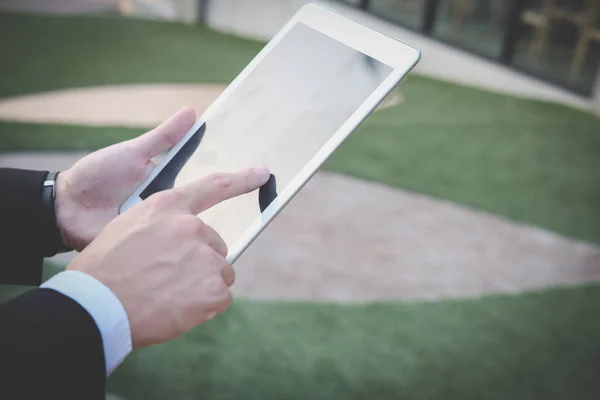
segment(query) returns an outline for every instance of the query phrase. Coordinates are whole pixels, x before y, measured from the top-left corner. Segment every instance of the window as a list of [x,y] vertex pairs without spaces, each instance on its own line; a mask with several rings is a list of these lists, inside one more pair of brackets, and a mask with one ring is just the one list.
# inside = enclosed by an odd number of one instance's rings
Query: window
[[543,76],[551,80],[558,81],[585,93],[591,93],[600,57],[600,30],[597,17],[600,10],[599,0],[536,0],[527,2],[519,17],[520,23],[520,31],[513,60],[514,64]]
[[508,2],[504,0],[439,0],[436,20],[434,27],[434,35],[442,39],[472,50],[478,53],[493,57],[499,57],[502,50],[502,45],[508,10]]
[[425,9],[426,0],[370,0],[368,3],[368,10],[377,15],[414,29],[421,29],[423,21],[423,17]]
[[491,59],[583,94],[592,94],[600,62],[600,0],[339,0],[363,9],[375,15]]

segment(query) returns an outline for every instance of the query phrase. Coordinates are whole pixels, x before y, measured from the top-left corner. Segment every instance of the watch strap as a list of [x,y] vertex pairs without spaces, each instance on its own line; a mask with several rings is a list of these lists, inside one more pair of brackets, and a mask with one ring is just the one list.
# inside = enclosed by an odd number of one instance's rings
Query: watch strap
[[44,257],[51,257],[58,253],[68,252],[68,251],[74,250],[68,246],[64,245],[60,231],[58,227],[56,216],[55,197],[56,199],[56,180],[59,172],[49,172],[43,182],[42,194],[43,216],[44,220],[43,223],[47,230],[48,235],[44,249]]

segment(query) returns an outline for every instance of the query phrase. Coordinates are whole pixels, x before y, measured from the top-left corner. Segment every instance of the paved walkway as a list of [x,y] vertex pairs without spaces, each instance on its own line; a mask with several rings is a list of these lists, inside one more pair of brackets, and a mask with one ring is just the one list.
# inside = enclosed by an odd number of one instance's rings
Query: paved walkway
[[137,85],[112,85],[61,90],[4,98],[0,99],[0,119],[26,122],[45,123],[61,123],[87,125],[154,127],[182,107],[192,107],[200,114],[224,91],[224,85],[206,84],[188,85],[166,84],[157,84],[147,85],[139,84]]
[[408,192],[333,174],[321,173],[314,178],[272,224],[240,260],[237,266],[236,293],[253,298],[298,300],[314,299],[352,302],[387,299],[433,299],[450,297],[477,296],[492,293],[512,293],[551,286],[585,282],[600,279],[600,249],[592,245],[575,241],[538,228],[519,224],[453,204]]
[[[100,126],[154,127],[178,110],[184,107],[193,107],[199,115],[208,108],[226,87],[222,84],[132,84],[130,85],[111,85],[62,90],[4,98],[0,99],[0,120],[42,123],[71,124]],[[394,91],[379,105],[378,109],[396,106],[402,103],[403,99],[400,91]]]
[[[457,205],[377,184],[328,173],[319,173],[300,193],[236,263],[237,281],[234,290],[237,295],[257,299],[276,300],[325,300],[350,302],[391,299],[433,299],[449,297],[477,296],[490,293],[511,293],[550,286],[579,283],[600,279],[600,247],[572,240],[541,229],[519,224]],[[84,154],[50,154],[0,154],[0,166],[47,169],[65,169]],[[75,254],[65,254],[54,259],[67,264]]]

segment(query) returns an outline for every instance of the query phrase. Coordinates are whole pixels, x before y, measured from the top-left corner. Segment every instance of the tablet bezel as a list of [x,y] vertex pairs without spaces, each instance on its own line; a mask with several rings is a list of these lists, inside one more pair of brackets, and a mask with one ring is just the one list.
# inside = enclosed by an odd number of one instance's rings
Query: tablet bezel
[[325,6],[312,3],[301,8],[242,71],[211,105],[186,134],[182,140],[171,149],[152,172],[122,205],[120,213],[142,202],[140,195],[164,167],[211,115],[227,98],[295,25],[301,23],[387,65],[393,69],[389,76],[385,79],[313,157],[235,243],[230,247],[227,259],[229,263],[234,263],[256,238],[312,177],[329,157],[350,134],[417,63],[420,58],[420,51],[414,47],[387,36],[341,15]]

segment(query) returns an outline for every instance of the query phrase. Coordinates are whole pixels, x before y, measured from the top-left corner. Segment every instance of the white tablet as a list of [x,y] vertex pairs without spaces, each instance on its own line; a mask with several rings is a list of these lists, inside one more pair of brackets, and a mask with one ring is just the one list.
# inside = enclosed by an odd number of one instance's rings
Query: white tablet
[[272,39],[212,104],[179,143],[168,152],[148,177],[122,205],[121,212],[136,205],[155,192],[185,184],[213,172],[232,172],[262,164],[270,169],[274,179],[258,191],[229,200],[198,215],[222,236],[229,249],[228,261],[233,263],[269,223],[307,182],[334,151],[414,66],[420,58],[419,50],[348,19],[323,6],[310,4],[303,7]]

